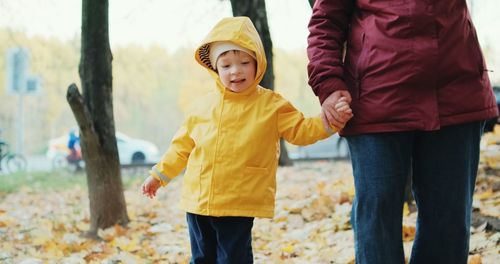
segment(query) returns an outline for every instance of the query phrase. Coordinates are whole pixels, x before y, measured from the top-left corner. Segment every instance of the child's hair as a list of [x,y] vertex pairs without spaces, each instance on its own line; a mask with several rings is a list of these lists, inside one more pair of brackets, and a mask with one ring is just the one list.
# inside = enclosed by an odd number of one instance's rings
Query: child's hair
[[[218,58],[227,54],[230,52],[232,52],[236,55],[238,55],[242,52],[244,51],[238,50],[228,50],[226,51],[225,51],[218,56]],[[216,65],[213,66],[215,67],[213,67],[216,72],[219,73],[218,68],[217,70]],[[255,61],[255,57],[250,54],[248,55],[253,58]],[[257,70],[257,63],[255,63],[255,70]]]
[[[256,57],[255,52],[241,46],[228,41],[220,41],[216,42],[210,43],[209,50],[209,57],[210,65],[212,69],[217,70],[217,68],[216,63],[219,56],[225,54],[229,51],[233,50],[234,51],[242,51],[248,54],[255,59],[256,59]],[[206,61],[204,60],[202,59],[202,61]],[[208,63],[207,66],[209,66]]]
[[240,50],[227,50],[229,51],[225,51],[218,56],[219,57],[223,56],[229,53],[230,52],[232,52],[237,55],[241,54],[239,53],[243,51]]

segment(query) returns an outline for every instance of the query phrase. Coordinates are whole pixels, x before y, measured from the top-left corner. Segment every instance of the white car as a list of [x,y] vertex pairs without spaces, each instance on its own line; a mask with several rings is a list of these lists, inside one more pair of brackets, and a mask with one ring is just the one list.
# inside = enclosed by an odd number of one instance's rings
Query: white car
[[[119,157],[121,165],[138,164],[150,164],[158,162],[159,158],[159,152],[157,147],[151,142],[140,139],[132,138],[120,132],[116,132],[116,137]],[[68,140],[68,134],[60,137],[49,140],[46,156],[50,160],[53,167],[56,168],[64,167],[67,163],[66,158],[69,154],[69,150],[67,146]]]
[[118,149],[120,161],[120,164],[124,164],[151,163],[155,163],[159,161],[159,152],[157,147],[151,142],[144,140],[130,137],[117,131],[116,136]]

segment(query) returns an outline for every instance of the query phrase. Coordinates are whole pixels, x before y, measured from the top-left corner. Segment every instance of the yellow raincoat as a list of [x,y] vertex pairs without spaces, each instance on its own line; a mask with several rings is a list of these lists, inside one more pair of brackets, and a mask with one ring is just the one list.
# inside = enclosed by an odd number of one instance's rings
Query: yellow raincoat
[[[192,110],[188,113],[182,126],[174,137],[169,148],[159,163],[154,166],[150,173],[164,185],[185,170],[180,205],[181,209],[194,214],[216,216],[273,217],[275,204],[276,180],[279,152],[279,142],[280,136],[292,144],[301,145],[311,144],[330,135],[324,130],[320,117],[307,118],[280,95],[258,85],[263,77],[267,64],[263,47],[257,31],[250,20],[244,17],[222,19],[209,34],[195,53],[195,59],[208,70],[215,80],[215,86],[212,92],[192,104]],[[249,88],[240,93],[236,93],[224,88],[217,74],[212,68],[208,58],[209,44],[215,41],[230,41],[255,52],[257,63],[256,80]]]

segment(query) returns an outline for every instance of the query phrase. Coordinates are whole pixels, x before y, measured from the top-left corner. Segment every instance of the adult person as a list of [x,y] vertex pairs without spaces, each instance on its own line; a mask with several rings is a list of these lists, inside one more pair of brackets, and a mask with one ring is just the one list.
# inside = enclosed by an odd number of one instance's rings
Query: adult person
[[77,170],[81,169],[80,162],[82,160],[79,135],[77,133],[76,129],[71,129],[68,135],[68,140],[67,145],[69,152],[68,156],[66,158],[69,163],[75,165]]
[[497,116],[498,112],[474,26],[464,0],[433,1],[421,0],[316,0],[309,24],[308,51],[309,83],[322,104],[324,122],[339,126],[346,121],[335,111],[334,106],[340,96],[350,98],[354,116],[340,133],[347,138],[350,147],[356,193],[351,218],[355,236],[356,263],[405,263],[402,242],[402,216],[404,189],[409,167],[413,170],[413,192],[418,208],[417,230],[409,263],[467,263],[472,199],[477,171],[480,139],[485,120]]

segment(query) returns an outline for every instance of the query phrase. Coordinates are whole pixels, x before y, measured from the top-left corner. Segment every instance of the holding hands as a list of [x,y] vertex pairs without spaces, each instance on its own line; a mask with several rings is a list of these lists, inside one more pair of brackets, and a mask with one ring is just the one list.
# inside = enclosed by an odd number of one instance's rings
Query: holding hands
[[323,124],[326,130],[329,131],[331,130],[331,126],[337,127],[340,131],[353,116],[352,110],[349,105],[351,102],[351,97],[348,91],[340,90],[333,93],[323,102],[322,107],[322,113],[321,113]]

